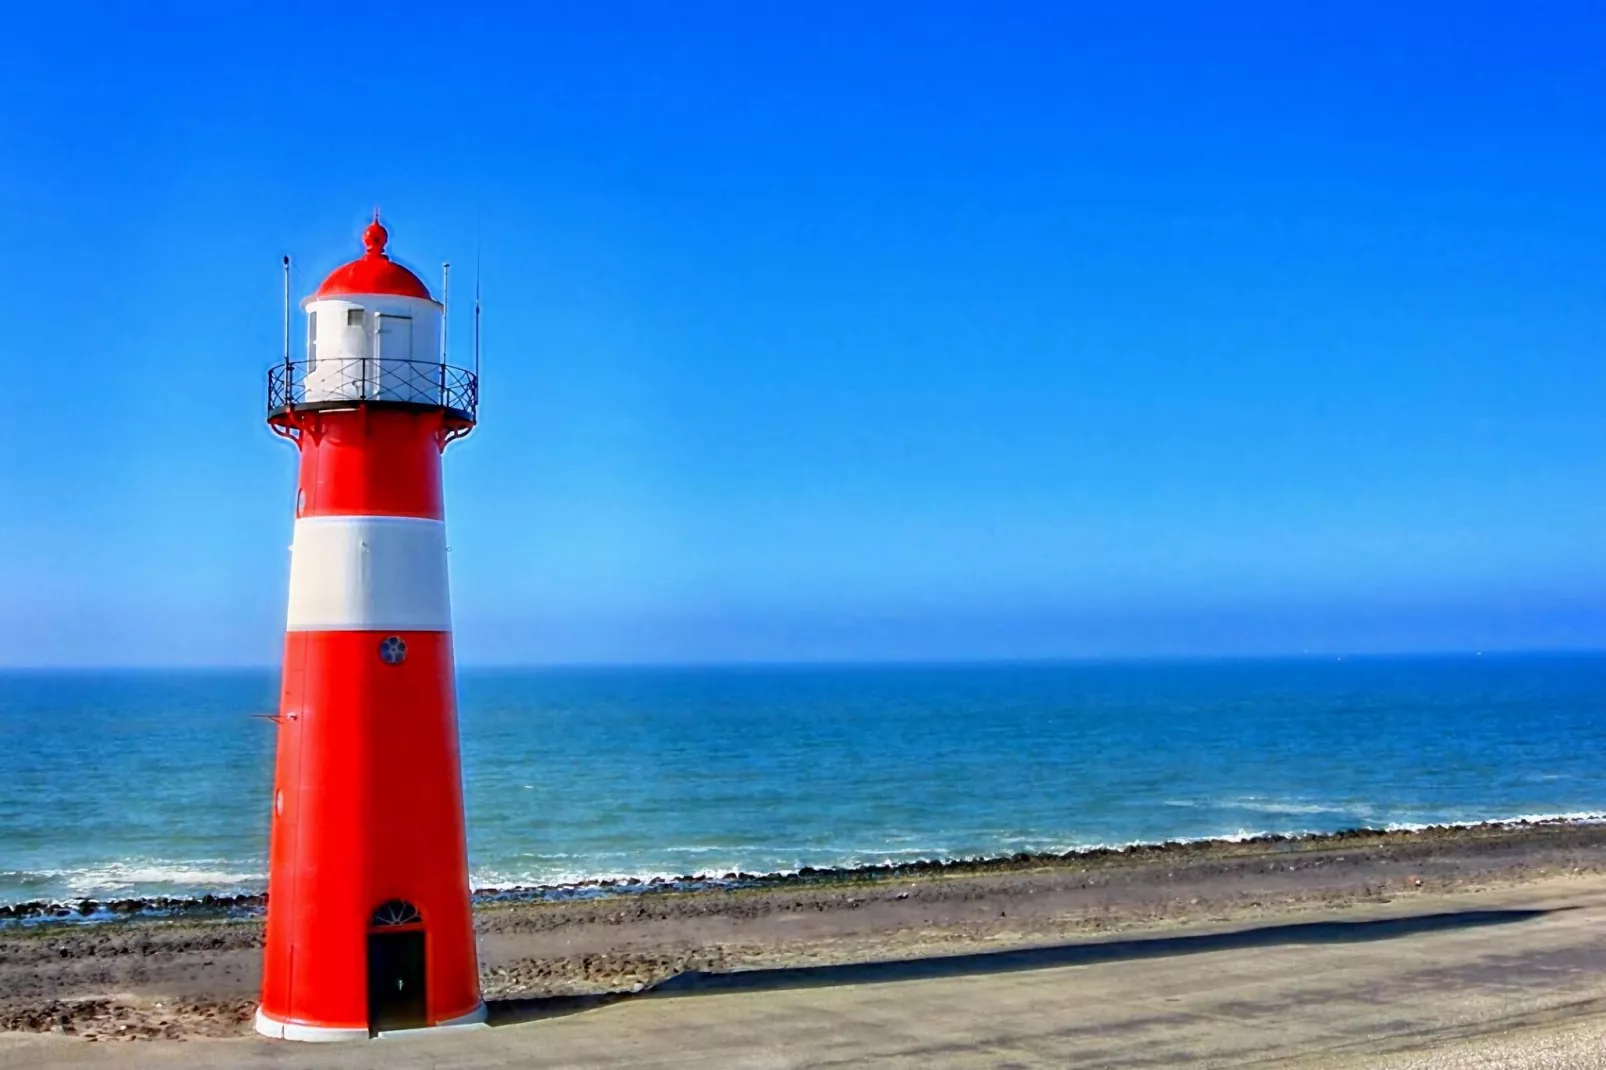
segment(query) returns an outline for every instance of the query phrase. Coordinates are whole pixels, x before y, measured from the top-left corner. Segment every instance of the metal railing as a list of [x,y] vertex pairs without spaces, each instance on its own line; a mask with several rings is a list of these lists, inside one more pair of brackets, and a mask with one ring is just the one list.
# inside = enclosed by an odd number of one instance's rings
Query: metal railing
[[377,357],[340,357],[277,363],[268,369],[268,412],[273,415],[294,408],[326,407],[357,402],[380,402],[442,408],[471,423],[477,419],[478,379],[473,371],[436,361],[400,360]]

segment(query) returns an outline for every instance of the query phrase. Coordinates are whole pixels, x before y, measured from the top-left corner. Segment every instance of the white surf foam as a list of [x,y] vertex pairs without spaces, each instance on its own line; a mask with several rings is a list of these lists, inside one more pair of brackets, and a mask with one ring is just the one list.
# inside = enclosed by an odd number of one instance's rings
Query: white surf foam
[[83,897],[101,897],[134,891],[142,895],[167,894],[179,889],[196,889],[216,893],[246,890],[259,891],[265,886],[267,875],[261,870],[230,867],[226,860],[122,860],[79,869],[55,871],[52,876]]
[[1581,824],[1586,825],[1606,823],[1606,812],[1590,811],[1571,812],[1479,818],[1457,820],[1418,822],[1390,822],[1383,827],[1388,831],[1415,832],[1439,829],[1490,827],[1515,827],[1538,824]]

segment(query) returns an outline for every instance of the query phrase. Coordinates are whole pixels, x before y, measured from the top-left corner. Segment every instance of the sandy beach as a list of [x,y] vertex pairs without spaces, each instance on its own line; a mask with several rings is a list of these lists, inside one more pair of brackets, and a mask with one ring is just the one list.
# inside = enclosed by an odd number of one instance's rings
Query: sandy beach
[[[1325,940],[1320,926],[1358,919],[1394,919],[1395,929],[1368,933],[1370,948],[1444,929],[1495,904],[1509,912],[1529,893],[1554,898],[1599,889],[1606,874],[1606,826],[1553,823],[1141,848],[1054,859],[1029,857],[867,874],[826,874],[747,887],[689,892],[641,891],[584,901],[493,903],[476,911],[484,986],[495,1024],[515,1024],[686,992],[717,993],[740,985],[776,990],[870,983],[923,983],[939,977],[1026,974],[1141,959],[1152,968],[1172,955],[1202,951],[1253,957],[1259,931],[1268,947],[1295,932],[1305,942]],[[261,924],[255,920],[133,918],[116,922],[10,925],[0,934],[0,1059],[35,1061],[130,1039],[148,1053],[197,1040],[247,1036],[258,978]],[[1180,936],[1214,936],[1222,944],[1184,944]],[[1455,998],[1453,980],[1435,998]]]

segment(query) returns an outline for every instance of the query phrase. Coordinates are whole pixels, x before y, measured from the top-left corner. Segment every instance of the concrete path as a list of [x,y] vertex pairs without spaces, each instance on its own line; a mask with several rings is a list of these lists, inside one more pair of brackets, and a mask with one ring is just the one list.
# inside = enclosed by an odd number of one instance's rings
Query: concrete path
[[1103,942],[937,960],[681,978],[659,993],[577,1010],[575,1002],[551,1001],[501,1008],[501,1017],[526,1019],[495,1028],[328,1047],[256,1040],[112,1043],[48,1036],[0,1036],[0,1066],[88,1067],[103,1066],[290,1068],[644,1067],[1097,1067],[1240,1066],[1457,1068],[1523,1066],[1554,1068],[1606,1066],[1606,879],[1579,877],[1509,891],[1415,898],[1309,921],[1226,932],[1141,933]]

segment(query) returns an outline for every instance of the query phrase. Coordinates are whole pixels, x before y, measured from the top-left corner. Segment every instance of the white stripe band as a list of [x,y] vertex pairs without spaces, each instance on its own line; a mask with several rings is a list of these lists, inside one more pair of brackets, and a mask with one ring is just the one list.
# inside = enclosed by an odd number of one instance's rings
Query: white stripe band
[[349,631],[354,630],[451,631],[444,523],[438,520],[385,516],[326,516],[297,519],[294,528],[287,631]]

